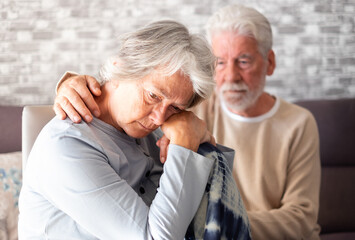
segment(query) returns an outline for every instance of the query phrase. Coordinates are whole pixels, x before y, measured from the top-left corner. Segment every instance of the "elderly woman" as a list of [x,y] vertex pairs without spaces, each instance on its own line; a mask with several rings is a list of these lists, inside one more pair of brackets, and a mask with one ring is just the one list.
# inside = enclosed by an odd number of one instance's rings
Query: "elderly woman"
[[[206,42],[199,36],[190,34],[184,26],[172,21],[161,21],[150,24],[139,30],[125,35],[121,38],[119,53],[104,65],[100,73],[101,77],[102,95],[96,99],[101,111],[101,118],[96,118],[89,124],[85,123],[75,124],[68,119],[63,121],[56,117],[46,125],[38,137],[30,154],[20,198],[19,237],[25,239],[182,239],[199,206],[214,161],[195,152],[200,144],[207,141],[213,142],[213,138],[207,130],[205,124],[192,113],[185,110],[210,95],[213,89],[213,72],[214,58]],[[159,149],[156,142],[164,134],[170,141],[167,158],[163,165],[159,160]]]

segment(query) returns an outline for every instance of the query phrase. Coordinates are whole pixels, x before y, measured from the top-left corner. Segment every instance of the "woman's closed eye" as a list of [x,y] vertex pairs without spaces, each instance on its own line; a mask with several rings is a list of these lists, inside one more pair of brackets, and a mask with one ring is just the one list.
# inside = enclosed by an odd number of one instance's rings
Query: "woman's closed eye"
[[179,108],[179,107],[172,105],[170,105],[170,109],[171,109],[173,113],[179,113],[183,111],[184,110]]
[[[160,97],[154,93],[150,91],[146,92],[148,93],[148,99],[150,103],[157,103],[163,100]],[[185,109],[182,109],[176,106],[172,105],[170,105],[169,108],[172,113],[178,113],[184,110]]]
[[150,100],[156,102],[160,101],[160,99],[157,95],[152,92],[149,91],[148,94]]

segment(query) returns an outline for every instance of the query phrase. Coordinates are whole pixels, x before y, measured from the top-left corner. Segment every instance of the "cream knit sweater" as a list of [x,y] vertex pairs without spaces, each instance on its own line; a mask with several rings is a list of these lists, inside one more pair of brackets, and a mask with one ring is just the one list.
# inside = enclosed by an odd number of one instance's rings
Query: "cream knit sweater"
[[218,143],[232,148],[236,151],[233,168],[233,174],[242,196],[245,205],[247,209],[251,227],[253,239],[273,240],[278,239],[319,239],[319,233],[320,229],[317,223],[317,218],[319,205],[320,175],[319,141],[317,125],[311,113],[307,110],[278,98],[274,106],[267,114],[254,118],[246,118],[229,112],[220,102],[215,94],[209,101],[205,101],[194,110],[198,116],[206,121],[209,129],[215,137]]

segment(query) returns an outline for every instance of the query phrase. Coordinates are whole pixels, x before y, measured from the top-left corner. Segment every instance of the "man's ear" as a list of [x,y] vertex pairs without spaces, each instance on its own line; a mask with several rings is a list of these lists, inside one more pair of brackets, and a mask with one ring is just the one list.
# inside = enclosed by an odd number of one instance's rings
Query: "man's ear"
[[267,57],[267,64],[268,62],[267,70],[266,74],[269,76],[271,76],[273,74],[274,70],[276,67],[276,59],[274,51],[272,50],[273,49],[269,50]]

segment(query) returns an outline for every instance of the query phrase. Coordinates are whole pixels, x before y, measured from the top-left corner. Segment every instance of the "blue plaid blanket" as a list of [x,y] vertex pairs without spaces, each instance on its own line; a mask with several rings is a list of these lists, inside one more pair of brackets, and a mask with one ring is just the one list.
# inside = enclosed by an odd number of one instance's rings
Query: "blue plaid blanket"
[[199,148],[198,153],[209,158],[216,159],[208,181],[205,192],[198,210],[193,220],[190,224],[184,239],[190,240],[201,239],[207,240],[228,239],[237,239],[244,240],[251,239],[251,235],[248,217],[239,192],[226,159],[222,152],[216,147],[208,143],[204,143]]

